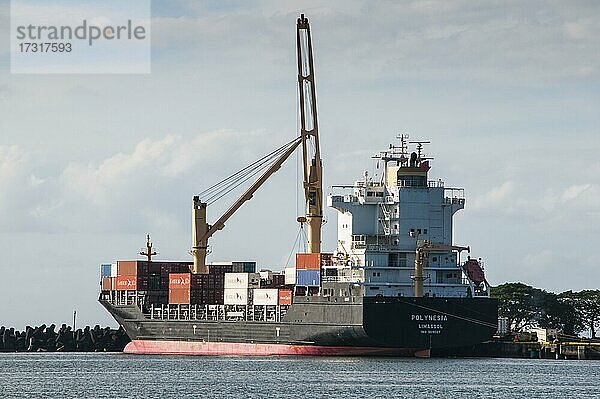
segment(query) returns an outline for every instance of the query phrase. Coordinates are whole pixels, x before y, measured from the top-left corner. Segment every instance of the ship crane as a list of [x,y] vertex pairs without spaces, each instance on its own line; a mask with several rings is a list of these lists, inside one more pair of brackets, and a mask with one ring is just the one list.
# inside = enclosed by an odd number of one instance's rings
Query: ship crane
[[[302,13],[297,22],[297,48],[299,100],[301,128],[300,136],[302,140],[304,190],[305,194],[306,216],[297,220],[302,223],[307,222],[308,249],[308,253],[321,253],[321,232],[323,221],[322,161],[320,157],[315,81],[311,34],[308,20]],[[309,152],[312,138],[313,155],[310,159]]]
[[[450,245],[438,243],[434,243],[428,240],[418,240],[416,245],[415,264],[414,269],[415,275],[412,277],[414,281],[414,297],[423,297],[423,283],[424,279],[423,274],[424,262],[429,253],[435,251],[458,251],[459,253],[464,250],[470,253],[470,248],[466,247]],[[412,233],[411,236],[415,236]]]
[[[212,226],[207,223],[207,207],[210,202],[201,200],[200,196],[193,196],[192,227],[192,247],[190,252],[195,260],[192,270],[193,274],[208,274],[209,270],[206,261],[208,250],[208,240],[218,231],[225,227],[225,223],[244,203],[252,198],[254,194],[281,166],[300,145],[302,145],[303,161],[303,184],[305,195],[306,215],[297,219],[302,223],[306,223],[308,227],[308,253],[320,253],[321,247],[321,232],[323,217],[322,162],[320,156],[315,85],[314,80],[314,68],[310,27],[307,19],[303,13],[297,21],[297,38],[298,84],[301,127],[300,136],[270,154],[271,158],[266,157],[256,162],[252,166],[265,159],[274,161],[262,174],[225,212]],[[253,174],[242,170],[207,190],[219,193],[227,193],[239,185],[234,177],[247,177]],[[313,154],[312,158],[308,155],[311,148]],[[258,165],[264,167],[266,162]]]

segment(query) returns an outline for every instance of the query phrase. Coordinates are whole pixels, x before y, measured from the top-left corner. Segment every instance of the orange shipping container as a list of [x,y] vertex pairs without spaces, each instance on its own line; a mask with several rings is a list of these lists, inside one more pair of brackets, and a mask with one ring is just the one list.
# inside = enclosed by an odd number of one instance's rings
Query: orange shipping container
[[148,274],[148,262],[144,261],[138,261],[135,260],[131,261],[117,261],[117,276],[136,276],[140,275],[142,276]]
[[189,288],[187,289],[169,289],[169,303],[172,304],[189,304],[190,302],[190,290]]
[[102,291],[109,291],[113,290],[113,278],[111,277],[103,277],[101,283],[101,287]]
[[296,269],[320,270],[321,266],[321,253],[312,254],[314,253],[296,253]]
[[135,276],[117,276],[116,278],[115,289],[118,290],[137,290],[137,277]]
[[190,287],[191,275],[190,273],[169,273],[169,289],[186,289],[189,291]]
[[281,305],[291,305],[292,303],[292,291],[290,290],[281,290],[280,288],[279,293],[278,304]]

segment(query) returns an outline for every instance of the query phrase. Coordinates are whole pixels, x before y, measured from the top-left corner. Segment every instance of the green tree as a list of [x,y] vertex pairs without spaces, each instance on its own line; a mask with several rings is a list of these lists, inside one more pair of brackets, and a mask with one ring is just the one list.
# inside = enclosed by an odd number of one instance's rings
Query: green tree
[[575,334],[574,330],[580,326],[574,318],[575,313],[572,302],[562,299],[559,295],[520,283],[507,283],[492,288],[491,295],[499,300],[499,316],[508,318],[509,325],[512,331],[518,332],[535,325],[544,328],[557,328],[568,334]]
[[572,317],[575,321],[574,330],[578,332],[588,329],[592,338],[596,338],[597,331],[600,327],[600,290],[582,290],[584,291],[577,292],[567,291],[560,294],[560,297],[562,301],[571,305],[574,311]]
[[507,283],[491,288],[491,296],[498,299],[499,303],[499,317],[506,317],[511,331],[519,332],[533,324],[536,318],[537,312],[534,301],[535,288],[521,283]]

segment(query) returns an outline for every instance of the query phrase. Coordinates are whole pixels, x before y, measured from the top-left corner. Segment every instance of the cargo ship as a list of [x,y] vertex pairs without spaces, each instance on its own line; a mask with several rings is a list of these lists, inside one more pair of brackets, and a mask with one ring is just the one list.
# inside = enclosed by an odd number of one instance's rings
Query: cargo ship
[[[325,204],[337,211],[337,248],[328,253],[320,249],[324,202],[311,35],[308,19],[301,15],[297,22],[298,88],[301,129],[299,137],[194,197],[192,203],[192,260],[179,262],[157,261],[149,236],[141,260],[116,261],[101,266],[101,289],[99,301],[125,330],[131,339],[124,352],[139,354],[250,355],[339,355],[428,356],[490,340],[497,328],[498,303],[491,297],[482,259],[465,255],[471,248],[453,244],[453,216],[465,206],[464,189],[446,187],[441,180],[428,180],[432,159],[425,154],[426,141],[409,141],[408,135],[398,135],[398,142],[376,155],[378,168],[371,176],[368,172],[352,184],[333,186]],[[302,151],[305,213],[297,219],[306,237],[306,251],[295,255],[295,264],[278,272],[263,269],[254,261],[207,262],[209,241],[298,148]],[[207,208],[213,200],[255,175],[260,175],[213,224],[207,223]]]

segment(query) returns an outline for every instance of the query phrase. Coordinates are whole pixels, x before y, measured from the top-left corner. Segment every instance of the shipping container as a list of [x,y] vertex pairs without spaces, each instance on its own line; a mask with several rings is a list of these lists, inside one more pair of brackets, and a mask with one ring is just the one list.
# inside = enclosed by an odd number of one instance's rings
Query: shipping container
[[102,291],[110,291],[114,289],[114,279],[110,277],[102,277],[101,282],[101,287]]
[[232,262],[233,268],[233,272],[237,272],[254,273],[256,272],[256,262],[252,261],[235,261],[237,262]]
[[101,273],[100,273],[102,278],[110,277],[111,275],[111,264],[102,264],[101,267]]
[[305,286],[320,286],[320,270],[311,270],[297,269],[296,274],[296,285]]
[[249,301],[249,292],[248,288],[224,288],[224,304],[229,305],[247,305]]
[[169,273],[169,289],[185,289],[190,290],[191,273]]
[[117,277],[117,272],[118,268],[117,267],[117,263],[112,263],[111,266],[111,272],[110,277]]
[[[191,263],[177,262],[152,262],[160,265],[160,274],[167,275],[171,273],[189,273],[190,269]],[[153,265],[153,269],[158,266]]]
[[273,272],[274,271],[264,269],[260,271],[259,272],[259,273],[261,280],[272,280]]
[[286,268],[284,269],[285,279],[285,284],[288,285],[292,285],[296,284],[296,268]]
[[163,288],[167,288],[169,287],[164,287],[161,276],[160,274],[150,274],[148,277],[148,290],[159,290]]
[[224,276],[224,288],[245,288],[257,286],[260,284],[260,275],[257,273],[226,273]]
[[278,304],[281,305],[291,305],[292,303],[292,290],[283,289],[279,289],[278,292]]
[[208,288],[209,284],[210,275],[206,274],[192,274],[191,276],[190,285],[192,289],[199,289]]
[[268,288],[261,288],[253,290],[253,305],[278,305],[278,289]]
[[321,253],[296,253],[296,269],[320,270],[321,266]]
[[115,289],[118,290],[137,290],[137,276],[117,276],[115,282]]
[[169,303],[172,304],[189,304],[190,302],[190,289],[184,289],[178,288],[180,289],[169,289]]
[[117,276],[143,276],[148,274],[148,261],[138,261],[134,260],[132,261],[117,261]]
[[277,274],[273,274],[272,279],[272,283],[274,287],[278,287],[282,286],[286,284],[285,280],[285,276],[283,273],[279,273]]

